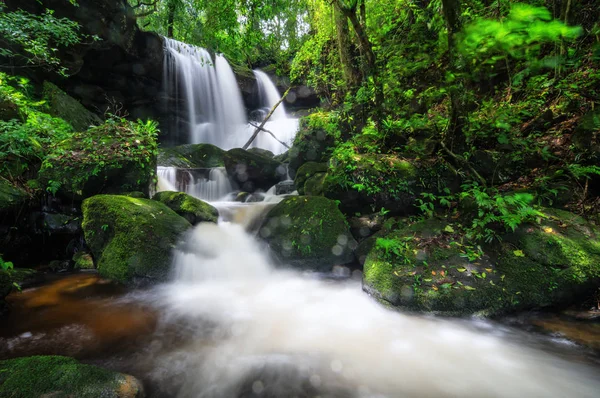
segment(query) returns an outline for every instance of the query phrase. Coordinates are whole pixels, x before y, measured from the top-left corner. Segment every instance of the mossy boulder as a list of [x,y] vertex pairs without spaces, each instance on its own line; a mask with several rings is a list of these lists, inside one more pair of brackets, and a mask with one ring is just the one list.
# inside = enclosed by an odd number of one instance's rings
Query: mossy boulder
[[356,246],[344,217],[337,207],[336,203],[323,197],[293,196],[285,199],[270,210],[262,224],[259,234],[264,240],[268,242],[272,251],[283,263],[297,268],[324,271],[330,271],[334,265],[348,264],[354,260],[353,250]]
[[192,168],[206,168],[221,167],[225,165],[224,160],[225,151],[211,144],[190,144],[169,148],[160,148],[158,156],[158,165],[165,167]]
[[8,121],[14,119],[22,119],[19,105],[14,101],[10,98],[0,93],[0,121]]
[[74,254],[72,258],[73,264],[73,269],[95,269],[95,267],[92,255],[90,253],[83,251],[79,251]]
[[[328,165],[325,163],[310,162],[306,162],[301,166],[297,170],[295,175],[294,182],[297,188],[300,195],[305,195],[305,183],[310,179],[315,176],[319,177],[323,180],[328,170]],[[314,189],[312,182],[310,187]]]
[[297,172],[302,165],[307,162],[326,163],[329,159],[339,139],[340,134],[339,129],[332,114],[325,112],[317,112],[301,119],[298,131],[295,137],[292,147],[288,153],[289,164],[290,168],[293,172]]
[[65,398],[73,397],[82,398],[96,398],[100,397],[113,398],[140,398],[145,396],[142,384],[132,376],[115,372],[98,367],[81,363],[72,358],[60,356],[31,356],[0,361],[0,396],[16,398],[37,398],[42,397]]
[[218,219],[218,210],[209,204],[201,200],[182,192],[166,191],[155,193],[153,200],[158,201],[166,205],[193,225],[203,222],[212,222],[216,223]]
[[148,196],[150,186],[155,176],[157,145],[157,131],[152,123],[134,122],[112,119],[99,126],[82,133],[74,133],[70,139],[60,142],[47,157],[40,171],[40,180],[58,195],[71,200],[81,200],[97,194],[117,194],[134,191],[139,191]]
[[259,189],[265,191],[272,187],[285,177],[286,171],[285,166],[269,157],[238,148],[234,148],[225,153],[225,166],[228,174],[240,187],[244,191],[249,192],[253,192]]
[[82,207],[84,219],[82,224],[86,242],[94,257],[98,271],[103,276],[124,283],[140,280],[161,281],[167,278],[171,262],[171,251],[183,233],[191,227],[190,223],[161,202],[116,195],[97,195],[83,201]]
[[48,113],[53,116],[61,118],[68,122],[77,131],[82,131],[86,130],[91,126],[102,124],[102,120],[95,114],[89,111],[78,101],[64,92],[51,82],[44,82],[43,87],[43,93],[48,109]]
[[462,315],[475,314],[494,315],[507,312],[552,306],[564,306],[584,297],[596,288],[600,280],[600,230],[571,213],[545,208],[546,218],[539,224],[522,225],[513,233],[504,235],[501,241],[484,247],[480,250],[477,245],[455,231],[459,227],[443,220],[432,220],[422,221],[386,234],[378,238],[367,256],[364,266],[363,288],[375,296],[395,305],[421,311],[428,311],[450,315]]
[[0,178],[0,213],[3,212],[12,210],[27,203],[30,198],[28,194],[22,189],[16,186],[7,180]]

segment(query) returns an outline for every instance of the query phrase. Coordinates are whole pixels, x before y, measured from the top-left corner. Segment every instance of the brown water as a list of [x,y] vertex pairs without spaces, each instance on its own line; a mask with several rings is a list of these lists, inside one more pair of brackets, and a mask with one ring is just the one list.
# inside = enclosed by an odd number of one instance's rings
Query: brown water
[[14,292],[6,299],[12,308],[10,314],[3,320],[0,330],[0,358],[6,358],[29,355],[65,355],[80,358],[93,358],[134,349],[143,344],[154,332],[156,325],[156,311],[141,302],[125,301],[119,300],[127,293],[122,287],[101,278],[96,274],[80,273],[54,279],[43,286],[26,289],[21,292]]

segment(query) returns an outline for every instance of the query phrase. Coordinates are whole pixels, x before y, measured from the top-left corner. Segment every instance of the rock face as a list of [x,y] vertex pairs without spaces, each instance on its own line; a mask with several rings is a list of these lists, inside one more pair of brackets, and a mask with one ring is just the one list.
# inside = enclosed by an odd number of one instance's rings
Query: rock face
[[164,204],[156,201],[116,195],[98,195],[85,200],[82,206],[84,218],[82,223],[86,242],[93,254],[98,271],[105,277],[124,283],[128,283],[146,279],[152,281],[165,280],[168,274],[171,258],[171,250],[185,231],[191,227],[189,223]]
[[337,126],[329,123],[329,114],[320,112],[301,119],[299,130],[294,140],[292,148],[289,151],[289,163],[290,169],[296,172],[303,163],[310,162],[322,163],[327,162],[337,141]]
[[518,228],[515,233],[506,234],[501,241],[479,250],[476,245],[453,231],[457,227],[440,220],[426,220],[380,236],[366,258],[363,285],[368,292],[395,305],[421,311],[430,311],[450,315],[464,315],[478,313],[489,315],[520,310],[569,304],[593,291],[600,280],[600,230],[574,214],[554,209],[544,209],[546,217],[539,225],[525,225]]
[[224,166],[225,151],[211,144],[189,144],[168,148],[162,148],[159,150],[158,161],[158,166],[185,168],[207,168],[220,167]]
[[259,235],[268,242],[272,251],[283,264],[290,265],[297,268],[330,271],[334,265],[348,264],[354,260],[353,252],[356,244],[349,231],[344,217],[337,207],[336,203],[323,197],[315,197],[293,196],[285,199],[269,211],[260,229]]
[[[65,81],[59,78],[55,79],[66,92],[82,102],[85,107],[100,114],[104,114],[107,109],[114,111],[120,106],[133,118],[156,118],[165,123],[170,117],[169,109],[161,95],[163,64],[163,42],[161,37],[154,33],[142,32],[137,26],[134,11],[125,0],[79,0],[75,6],[61,0],[45,0],[38,2],[24,2],[20,0],[6,0],[7,10],[23,9],[39,15],[46,8],[53,10],[56,17],[65,17],[78,22],[81,26],[82,33],[98,36],[101,40],[96,41],[88,40],[83,44],[61,51],[58,55],[68,70],[70,77]],[[39,80],[41,76],[30,76]]]
[[56,193],[69,200],[79,200],[101,193],[123,193],[133,191],[140,191],[147,195],[153,178],[156,162],[156,134],[143,123],[136,122],[110,120],[105,123],[82,133],[76,133],[68,140],[63,141],[46,159],[40,172],[40,179],[46,186],[55,187]]
[[153,200],[158,201],[166,205],[193,225],[195,225],[201,222],[211,222],[216,223],[218,219],[218,212],[216,208],[201,200],[182,192],[164,191],[154,195]]
[[24,204],[29,200],[29,196],[26,192],[19,188],[15,186],[6,180],[0,178],[0,213],[12,210]]
[[253,192],[258,189],[266,191],[281,180],[286,174],[286,170],[284,166],[272,158],[238,148],[234,148],[225,153],[225,165],[228,174],[240,187],[244,191],[249,192]]
[[142,384],[132,376],[114,372],[94,366],[82,364],[72,358],[57,356],[31,356],[0,361],[0,396],[29,398],[46,397],[64,398],[68,397],[89,398],[105,397],[118,398],[141,398],[145,396]]

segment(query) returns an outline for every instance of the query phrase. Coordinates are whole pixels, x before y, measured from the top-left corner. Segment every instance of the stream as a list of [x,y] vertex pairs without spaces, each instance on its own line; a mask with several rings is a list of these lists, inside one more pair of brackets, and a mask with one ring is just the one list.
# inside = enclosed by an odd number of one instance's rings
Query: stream
[[[151,288],[128,291],[89,272],[67,275],[8,297],[13,310],[0,332],[0,354],[2,358],[40,354],[71,355],[85,362],[132,374],[144,382],[149,397],[432,397],[597,397],[600,390],[600,362],[597,349],[599,323],[585,323],[586,329],[553,315],[519,316],[502,321],[451,319],[403,313],[385,308],[362,291],[360,280],[333,278],[326,275],[275,268],[267,255],[268,250],[240,224],[224,221],[219,224],[199,224],[173,254],[172,281]],[[237,205],[228,208],[244,208],[247,216],[236,216],[246,222],[261,213],[256,207]],[[587,333],[584,337],[564,338],[569,329]],[[545,322],[552,333],[538,333]],[[592,341],[587,347],[573,342]]]

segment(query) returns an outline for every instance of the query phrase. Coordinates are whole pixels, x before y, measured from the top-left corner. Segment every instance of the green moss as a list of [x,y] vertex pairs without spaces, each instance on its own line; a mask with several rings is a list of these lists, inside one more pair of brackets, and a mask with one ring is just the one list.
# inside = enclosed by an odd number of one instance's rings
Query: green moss
[[191,168],[207,168],[220,167],[224,166],[224,159],[225,151],[211,144],[191,144],[187,145],[183,145],[171,148],[160,148],[158,156],[158,165],[168,167]]
[[44,396],[60,398],[76,397],[81,398],[90,398],[105,397],[109,398],[142,397],[143,393],[140,383],[130,376],[110,371],[94,366],[82,364],[71,358],[58,356],[33,356],[0,361],[0,396],[15,398],[36,398]]
[[201,222],[212,222],[216,223],[218,219],[218,212],[216,208],[205,202],[182,192],[166,191],[158,192],[152,199],[163,203],[194,225]]
[[83,251],[79,251],[73,255],[72,259],[74,262],[74,268],[77,269],[94,269],[95,267],[94,263],[93,258],[90,253],[87,253]]
[[304,187],[304,191],[305,195],[314,196],[318,196],[323,195],[324,190],[323,188],[324,184],[327,174],[325,173],[319,173],[312,176],[305,182]]
[[55,85],[49,82],[44,82],[43,87],[43,92],[48,108],[48,113],[53,116],[61,118],[68,122],[77,131],[82,131],[87,130],[90,126],[102,124],[102,120],[96,115],[90,112],[75,99],[71,97]]
[[316,174],[326,173],[328,169],[328,165],[325,163],[309,162],[305,162],[296,172],[294,182],[297,188],[300,195],[304,195],[305,183],[306,181]]
[[300,166],[308,162],[325,162],[330,158],[334,148],[340,140],[340,130],[337,123],[337,118],[333,113],[323,112],[316,112],[301,119],[299,129],[295,137],[292,147],[288,152],[290,164],[290,168],[294,170],[299,170]]
[[285,263],[303,268],[329,270],[334,264],[342,264],[352,261],[355,242],[349,233],[349,229],[344,217],[334,202],[322,197],[306,197],[301,196],[286,198],[269,212],[261,228],[260,233],[270,244],[271,249],[282,258]]
[[94,256],[100,275],[122,282],[128,282],[140,277],[155,280],[164,280],[167,276],[171,259],[171,251],[182,234],[190,227],[189,223],[164,204],[156,201],[113,195],[98,195],[85,200],[82,206],[84,218],[82,225],[86,241]]

